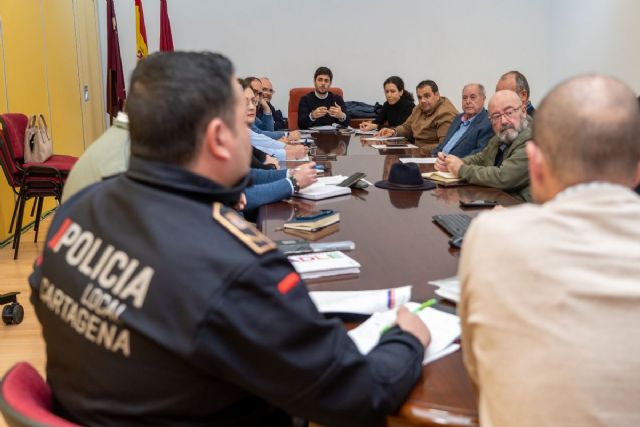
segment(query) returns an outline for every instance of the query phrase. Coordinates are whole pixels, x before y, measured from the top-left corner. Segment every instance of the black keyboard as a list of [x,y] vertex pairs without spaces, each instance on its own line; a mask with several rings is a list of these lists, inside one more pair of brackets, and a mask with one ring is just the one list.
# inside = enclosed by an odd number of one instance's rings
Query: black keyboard
[[463,214],[445,214],[443,215],[435,215],[432,217],[433,221],[447,231],[451,235],[455,237],[463,237],[467,230],[471,221],[471,217],[467,215]]

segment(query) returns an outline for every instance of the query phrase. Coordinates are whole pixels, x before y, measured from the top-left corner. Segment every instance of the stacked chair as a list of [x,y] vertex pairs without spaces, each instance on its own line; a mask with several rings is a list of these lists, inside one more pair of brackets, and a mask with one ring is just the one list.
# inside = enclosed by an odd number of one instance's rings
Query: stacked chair
[[14,259],[17,259],[25,205],[29,199],[35,198],[34,207],[37,207],[34,230],[35,234],[34,242],[37,241],[39,225],[44,197],[52,196],[59,202],[61,198],[63,186],[66,178],[77,158],[72,156],[60,155],[53,155],[43,163],[24,163],[24,142],[28,119],[26,115],[19,113],[0,114],[0,124],[2,128],[0,132],[0,163],[8,183],[16,195],[16,200],[13,211],[9,233],[15,228],[13,241]]

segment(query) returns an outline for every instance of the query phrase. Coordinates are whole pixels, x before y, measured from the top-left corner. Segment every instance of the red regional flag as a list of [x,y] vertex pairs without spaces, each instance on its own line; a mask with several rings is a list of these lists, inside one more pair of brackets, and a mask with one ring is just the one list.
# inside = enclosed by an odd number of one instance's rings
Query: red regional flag
[[160,51],[166,52],[170,52],[174,50],[171,28],[171,26],[167,10],[167,0],[161,0],[160,6]]
[[117,25],[114,7],[113,0],[106,0],[107,4],[107,84],[106,89],[107,111],[111,119],[117,115],[118,111],[122,111],[126,95],[124,77],[120,52]]

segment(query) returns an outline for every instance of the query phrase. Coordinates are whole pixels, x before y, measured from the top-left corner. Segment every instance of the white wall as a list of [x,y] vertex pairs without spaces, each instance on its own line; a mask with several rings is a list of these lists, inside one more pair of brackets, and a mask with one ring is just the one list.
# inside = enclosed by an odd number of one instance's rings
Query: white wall
[[636,93],[640,92],[640,28],[638,24],[640,17],[640,0],[561,0],[553,3],[552,13],[553,45],[551,61],[551,78],[552,84],[571,75],[596,72],[609,74],[620,78],[632,87]]
[[[167,0],[175,48],[185,50],[211,50],[227,54],[235,63],[238,75],[270,75],[276,91],[273,104],[286,112],[289,87],[311,86],[314,68],[321,65],[329,66],[334,72],[334,85],[344,88],[346,100],[383,101],[381,82],[392,74],[400,75],[413,93],[417,81],[430,78],[438,82],[442,94],[451,98],[458,107],[461,87],[472,80],[483,83],[491,94],[498,78],[504,71],[516,68],[529,78],[534,104],[557,82],[575,73],[589,71],[614,73],[638,90],[637,77],[640,73],[640,57],[637,53],[640,31],[633,21],[639,17],[640,3],[636,0],[460,0],[456,1],[436,0],[365,0],[309,2],[297,0],[228,2],[197,0]],[[121,51],[127,84],[135,62],[135,29],[133,0],[115,0]],[[159,0],[143,0],[150,53],[156,51],[159,43]],[[104,58],[106,58],[105,7],[99,9]]]

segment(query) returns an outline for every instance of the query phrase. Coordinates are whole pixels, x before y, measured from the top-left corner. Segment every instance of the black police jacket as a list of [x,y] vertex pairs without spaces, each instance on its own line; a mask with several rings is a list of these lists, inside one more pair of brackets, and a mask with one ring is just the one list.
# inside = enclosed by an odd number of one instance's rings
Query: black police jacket
[[244,425],[288,425],[293,414],[331,425],[372,426],[401,405],[421,372],[423,350],[417,338],[396,328],[384,335],[379,345],[366,356],[360,354],[339,321],[325,318],[314,306],[302,281],[273,243],[227,206],[238,198],[244,183],[230,190],[178,167],[132,158],[127,173],[84,190],[59,207],[48,233],[46,246],[31,275],[32,301],[42,326],[47,350],[47,378],[53,390],[55,409],[63,416],[86,425],[124,426],[129,425],[237,426]]

